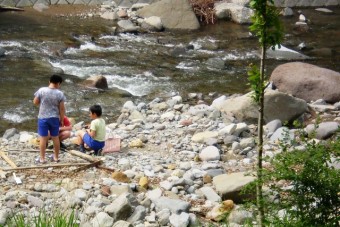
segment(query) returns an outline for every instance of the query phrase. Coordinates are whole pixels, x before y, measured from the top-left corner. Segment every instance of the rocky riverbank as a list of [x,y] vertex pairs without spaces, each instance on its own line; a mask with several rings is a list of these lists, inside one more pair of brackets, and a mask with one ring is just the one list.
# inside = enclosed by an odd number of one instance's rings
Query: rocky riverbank
[[[122,108],[120,117],[115,121],[107,121],[108,136],[120,137],[121,141],[121,152],[103,154],[101,168],[93,167],[78,171],[81,163],[89,163],[69,152],[60,154],[61,164],[72,164],[68,166],[55,166],[51,163],[35,166],[34,161],[38,154],[38,138],[35,132],[20,132],[15,129],[8,129],[0,140],[0,149],[13,163],[5,159],[0,159],[1,172],[0,215],[0,225],[6,224],[12,212],[22,212],[26,215],[35,216],[42,208],[49,212],[58,209],[69,213],[76,209],[76,220],[82,226],[200,226],[221,225],[217,222],[224,212],[231,212],[227,220],[234,226],[242,225],[247,218],[253,220],[254,214],[244,210],[239,206],[243,199],[239,192],[242,187],[255,179],[253,172],[257,157],[256,148],[257,125],[240,121],[231,114],[221,108],[226,102],[243,96],[225,97],[216,97],[211,106],[200,99],[201,94],[189,94],[188,101],[179,96],[174,96],[166,100],[158,98],[149,103],[140,103],[126,102]],[[327,139],[338,130],[340,119],[340,103],[331,105],[319,100],[309,104],[303,113],[295,118],[308,124],[315,122],[315,116],[320,115],[321,123],[316,130],[316,137],[320,140]],[[267,122],[264,152],[265,157],[272,157],[281,151],[278,142],[288,133],[293,140],[295,130],[282,125],[282,121],[278,119]],[[288,113],[301,107],[276,103],[287,110],[286,115],[294,118]],[[65,142],[70,150],[77,148],[72,137]],[[306,133],[311,133],[313,124],[305,127]],[[267,90],[269,94],[287,96],[278,92]],[[13,173],[23,182],[18,185]],[[284,100],[289,103],[296,101],[301,105],[300,100]],[[81,121],[73,129],[81,127]],[[19,167],[33,167],[26,170]],[[186,101],[197,104],[190,105]]]

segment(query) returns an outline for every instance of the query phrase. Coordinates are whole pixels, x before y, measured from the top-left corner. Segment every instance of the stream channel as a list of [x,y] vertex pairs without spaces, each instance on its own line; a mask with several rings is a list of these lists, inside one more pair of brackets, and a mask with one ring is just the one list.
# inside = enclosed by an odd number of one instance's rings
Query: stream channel
[[[112,27],[117,23],[96,17],[88,18],[43,16],[38,13],[28,13],[24,12],[0,12],[0,47],[6,52],[0,59],[0,136],[7,128],[35,131],[38,108],[32,105],[33,93],[41,86],[47,86],[49,77],[53,72],[52,68],[60,68],[66,74],[61,88],[67,97],[66,107],[68,116],[78,121],[89,121],[87,112],[90,105],[97,103],[103,105],[104,115],[108,123],[115,122],[123,104],[128,100],[147,103],[157,97],[166,98],[176,94],[182,95],[185,100],[189,93],[202,93],[205,98],[212,93],[219,95],[243,94],[249,91],[247,83],[247,70],[250,63],[259,64],[257,39],[249,35],[248,25],[239,25],[229,21],[219,21],[216,25],[203,26],[197,31],[183,32],[166,31],[162,32],[131,34],[112,34]],[[311,57],[301,61],[340,72],[340,8],[331,8],[334,13],[324,13],[311,9],[303,9],[304,14],[309,18],[310,31],[302,33],[296,31],[294,25],[298,18],[297,9],[294,9],[295,16],[282,19],[285,30],[284,46]],[[78,84],[93,75],[102,75],[107,78],[109,89],[104,91],[84,88]],[[268,76],[277,65],[296,60],[293,59],[268,59],[266,71]],[[300,50],[299,44],[305,43],[307,48]]]

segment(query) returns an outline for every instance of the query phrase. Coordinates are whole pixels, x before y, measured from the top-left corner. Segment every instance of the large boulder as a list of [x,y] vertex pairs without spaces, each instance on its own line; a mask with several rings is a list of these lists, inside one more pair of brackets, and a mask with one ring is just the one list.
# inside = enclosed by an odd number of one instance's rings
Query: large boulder
[[213,184],[216,189],[216,190],[223,200],[229,199],[235,202],[242,202],[244,198],[248,198],[249,196],[250,195],[245,195],[241,193],[242,188],[252,182],[257,178],[251,174],[247,174],[244,172],[237,172],[239,173],[224,174],[216,176],[213,179]]
[[83,85],[90,88],[91,88],[108,89],[108,85],[107,80],[104,76],[92,76],[82,82],[82,86]]
[[144,18],[148,18],[152,16],[156,16],[160,17],[162,22],[165,29],[195,30],[201,27],[196,16],[193,11],[191,6],[187,0],[162,0],[160,1],[146,6],[142,8],[137,11],[137,15]]
[[289,63],[283,64],[275,68],[271,75],[270,79],[279,91],[283,92],[288,93],[296,97],[303,99],[308,102],[315,100],[322,99],[329,103],[334,103],[340,101],[340,73],[331,70],[306,63],[298,62]]
[[235,22],[241,24],[247,24],[251,23],[251,17],[254,13],[252,9],[246,7],[238,4],[225,2],[217,2],[215,5],[215,13],[217,18],[220,19],[230,19]]
[[[307,104],[304,100],[296,98],[287,94],[278,91],[272,90],[266,90],[264,100],[264,118],[265,122],[270,122],[270,121],[278,119],[282,122],[290,122],[296,119],[307,111]],[[232,115],[238,120],[242,122],[256,123],[258,118],[258,108],[257,104],[253,101],[251,97],[251,92],[242,96],[237,97],[228,99],[224,101],[222,105],[216,106],[220,111],[228,116]]]

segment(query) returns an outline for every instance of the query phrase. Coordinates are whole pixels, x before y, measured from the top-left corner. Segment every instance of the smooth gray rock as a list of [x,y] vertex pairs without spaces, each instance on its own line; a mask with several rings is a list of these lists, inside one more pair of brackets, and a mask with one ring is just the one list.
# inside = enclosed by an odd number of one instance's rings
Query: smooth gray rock
[[134,223],[140,221],[144,219],[146,215],[146,208],[144,206],[138,205],[135,209],[131,216],[127,219],[128,222],[133,224]]
[[218,148],[214,146],[209,146],[205,148],[199,153],[200,160],[201,159],[203,161],[215,161],[220,160],[220,152]]
[[15,128],[10,128],[12,129],[7,129],[3,135],[4,140],[5,139],[8,139],[12,137],[16,134],[20,132]]
[[234,202],[238,202],[242,201],[244,195],[241,195],[240,192],[243,187],[256,179],[257,178],[251,175],[246,175],[246,173],[242,172],[237,172],[239,173],[226,174],[220,175],[213,178],[213,185],[215,186],[216,190],[221,196],[223,200],[228,199],[230,199],[234,201]]
[[[307,103],[303,100],[275,90],[266,90],[265,94],[264,105],[264,118],[265,122],[269,122],[278,118],[281,122],[292,121],[296,119],[307,111]],[[221,112],[226,113],[226,115],[231,114],[237,119],[242,122],[257,123],[258,115],[258,107],[253,101],[251,97],[251,92],[239,97],[231,98],[226,100],[221,108]]]
[[171,224],[175,227],[183,227],[188,226],[189,222],[190,222],[190,218],[188,213],[182,212],[182,213],[178,215],[179,214],[172,214],[169,219]]
[[307,126],[306,126],[305,130],[308,134],[310,137],[315,131],[315,137],[318,139],[326,139],[333,135],[334,133],[340,129],[340,124],[337,122],[323,122],[319,124],[317,128],[316,129],[314,124],[311,124]]
[[188,211],[188,210],[190,207],[190,203],[187,202],[179,199],[172,199],[167,197],[163,197],[163,196],[158,199],[154,201],[156,208],[158,211],[165,209],[169,209],[172,213],[174,213],[178,214],[184,211]]
[[193,30],[199,29],[200,25],[196,16],[194,13],[192,8],[188,1],[184,0],[162,0],[147,6],[145,6],[137,11],[137,15],[146,18],[153,16],[157,16],[161,18],[164,28],[169,29]]
[[203,194],[206,198],[208,200],[212,202],[221,202],[222,200],[220,196],[210,187],[203,187],[198,190],[202,193],[203,193]]
[[93,227],[112,227],[114,223],[114,219],[108,215],[108,214],[104,212],[100,212],[93,218],[91,222]]

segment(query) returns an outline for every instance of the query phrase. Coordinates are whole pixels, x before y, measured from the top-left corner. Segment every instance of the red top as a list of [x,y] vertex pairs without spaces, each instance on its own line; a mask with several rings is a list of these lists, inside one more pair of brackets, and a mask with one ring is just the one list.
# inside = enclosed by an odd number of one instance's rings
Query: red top
[[69,119],[65,116],[64,117],[64,126],[66,127],[71,126],[71,123]]

